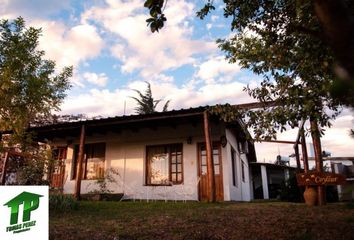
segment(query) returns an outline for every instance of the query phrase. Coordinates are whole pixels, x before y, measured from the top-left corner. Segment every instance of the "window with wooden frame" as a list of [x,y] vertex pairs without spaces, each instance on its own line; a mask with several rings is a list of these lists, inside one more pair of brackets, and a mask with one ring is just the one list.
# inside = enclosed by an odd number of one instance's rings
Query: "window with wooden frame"
[[237,171],[236,153],[236,152],[231,146],[231,156],[232,172],[232,176],[233,186],[237,187],[238,186]]
[[146,185],[162,185],[181,184],[183,181],[183,144],[169,144],[167,145],[147,146],[146,151],[146,167],[147,165],[146,174]]
[[[216,175],[220,175],[221,173],[220,154],[221,154],[220,149],[220,143],[218,142],[213,142],[213,148],[212,152],[213,154],[214,170],[214,174]],[[207,173],[207,156],[206,147],[204,143],[200,146],[201,167],[201,174],[203,175]]]
[[[104,177],[105,159],[105,154],[106,144],[104,143],[95,143],[91,144],[85,144],[84,151],[84,157],[82,165],[82,179],[92,180],[105,178]],[[79,146],[77,145],[76,144],[74,152],[75,154],[73,166],[73,170],[72,179],[76,178],[78,164],[78,160]]]

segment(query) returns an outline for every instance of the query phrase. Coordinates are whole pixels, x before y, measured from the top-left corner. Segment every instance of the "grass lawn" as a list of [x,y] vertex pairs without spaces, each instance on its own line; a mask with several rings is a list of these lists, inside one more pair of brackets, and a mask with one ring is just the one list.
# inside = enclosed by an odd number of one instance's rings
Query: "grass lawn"
[[50,212],[50,239],[76,240],[83,239],[95,240],[126,239],[318,239],[325,240],[354,239],[354,209],[344,204],[329,204],[323,207],[309,207],[304,204],[285,203],[279,202],[235,203],[219,203],[213,204],[188,202],[190,203],[156,202],[151,203],[141,202],[99,202],[81,201],[78,210],[67,212]]

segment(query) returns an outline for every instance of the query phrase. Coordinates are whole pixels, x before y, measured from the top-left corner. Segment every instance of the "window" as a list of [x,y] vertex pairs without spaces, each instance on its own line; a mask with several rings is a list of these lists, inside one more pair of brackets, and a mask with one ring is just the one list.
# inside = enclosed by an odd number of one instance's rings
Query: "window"
[[179,184],[183,182],[183,163],[182,148],[182,144],[169,144],[171,145],[149,146],[147,148],[147,172],[146,183],[149,185],[168,185],[171,183],[175,184]]
[[[216,175],[220,175],[221,173],[220,154],[220,144],[218,143],[213,143],[213,154],[214,170],[214,174]],[[207,174],[207,155],[206,148],[205,144],[202,144],[200,148],[201,166],[201,174],[203,175]]]
[[245,182],[245,166],[243,165],[245,165],[243,161],[241,161],[241,166],[242,170],[241,168],[242,172],[242,181]]
[[231,146],[231,156],[232,172],[232,176],[233,186],[238,186],[237,171],[236,153],[236,152]]
[[[105,151],[106,145],[105,147],[105,143],[95,143],[93,144],[86,144],[84,148],[84,157],[82,165],[82,179],[86,179],[88,180],[104,178]],[[75,152],[73,175],[72,179],[76,178],[77,171],[78,161],[79,146],[77,145],[76,144],[74,153]]]

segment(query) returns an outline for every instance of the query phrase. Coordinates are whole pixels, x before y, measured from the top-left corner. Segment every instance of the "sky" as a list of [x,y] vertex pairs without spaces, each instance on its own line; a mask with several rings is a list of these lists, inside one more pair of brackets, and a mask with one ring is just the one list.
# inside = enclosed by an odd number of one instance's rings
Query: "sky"
[[[133,114],[136,103],[131,97],[136,95],[133,89],[144,91],[148,81],[151,85],[153,97],[163,102],[170,100],[169,110],[223,103],[238,104],[255,101],[242,90],[246,85],[256,86],[262,79],[246,69],[242,69],[237,63],[229,64],[215,42],[219,38],[224,38],[230,35],[230,20],[222,17],[222,8],[217,7],[215,11],[203,21],[196,18],[196,12],[204,1],[170,0],[165,10],[168,20],[164,28],[158,33],[151,33],[145,22],[148,16],[147,12],[143,7],[143,0],[88,0],[84,1],[54,0],[0,0],[0,15],[2,19],[13,19],[21,15],[25,20],[27,25],[42,29],[42,35],[39,40],[39,49],[44,50],[47,58],[56,61],[58,71],[65,66],[74,66],[74,76],[70,79],[72,87],[67,93],[67,97],[61,106],[60,114],[76,114],[83,113],[89,116],[115,116]],[[353,111],[345,108],[332,127],[326,130],[326,135],[322,139],[323,149],[331,152],[333,156],[354,156],[354,138],[349,137],[349,129],[354,127]],[[290,155],[293,151],[291,145],[267,144],[256,144],[258,160],[267,162],[275,160],[276,155]],[[277,139],[296,140],[297,131],[293,130],[279,135]]]

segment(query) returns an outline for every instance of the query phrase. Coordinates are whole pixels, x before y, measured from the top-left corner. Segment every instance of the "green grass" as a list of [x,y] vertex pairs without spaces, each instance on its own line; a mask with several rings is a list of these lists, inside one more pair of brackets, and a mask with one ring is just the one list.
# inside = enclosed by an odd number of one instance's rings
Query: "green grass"
[[99,239],[149,239],[322,239],[353,239],[354,233],[354,223],[351,219],[354,214],[354,210],[346,208],[344,204],[329,204],[323,207],[308,207],[303,204],[275,202],[240,203],[217,203],[213,204],[192,202],[185,203],[161,202],[97,202],[81,201],[78,210],[67,212],[50,212],[50,239],[88,239],[92,240]]

